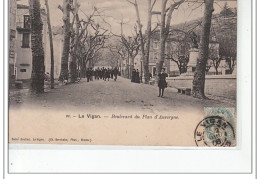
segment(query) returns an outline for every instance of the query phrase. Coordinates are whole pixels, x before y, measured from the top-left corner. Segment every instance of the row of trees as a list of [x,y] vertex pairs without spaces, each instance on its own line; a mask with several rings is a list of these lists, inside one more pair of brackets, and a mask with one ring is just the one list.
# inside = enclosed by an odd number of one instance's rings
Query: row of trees
[[[145,83],[149,83],[149,58],[151,37],[155,29],[160,26],[160,54],[156,64],[156,73],[160,72],[162,68],[166,58],[170,58],[178,64],[181,73],[185,71],[185,67],[188,62],[188,55],[179,55],[177,59],[166,55],[166,46],[167,40],[171,31],[172,14],[176,10],[186,1],[184,0],[175,1],[169,0],[161,0],[161,11],[154,11],[154,7],[158,0],[147,0],[147,23],[145,33],[143,30],[143,23],[141,19],[137,0],[125,0],[135,8],[136,18],[135,34],[131,37],[126,37],[122,30],[123,22],[121,22],[121,35],[116,35],[119,43],[109,47],[111,53],[117,54],[118,65],[121,66],[122,59],[129,59],[130,61],[126,63],[131,74],[134,64],[134,59],[140,50],[142,57],[142,69],[144,73]],[[87,66],[93,67],[95,61],[100,55],[99,51],[105,47],[105,43],[109,36],[108,30],[102,27],[99,23],[95,22],[94,16],[100,16],[98,9],[94,8],[93,13],[85,16],[88,18],[85,20],[79,18],[79,5],[77,0],[63,0],[63,5],[59,7],[63,14],[63,22],[64,40],[61,64],[60,80],[69,80],[74,83],[78,76],[84,77]],[[30,0],[30,10],[32,30],[32,45],[33,59],[32,82],[32,88],[39,92],[43,92],[44,80],[44,59],[41,36],[42,32],[42,23],[40,15],[40,4],[39,0]],[[209,40],[214,0],[204,0],[205,7],[204,14],[202,21],[202,29],[200,37],[200,41],[199,56],[193,82],[193,97],[205,98],[204,92],[206,67],[209,55]],[[48,0],[45,0],[46,7],[48,16],[47,17],[50,34],[51,54],[51,76],[52,88],[54,87],[53,72],[53,52],[50,21],[49,17]],[[160,22],[152,31],[152,19],[153,15],[160,15]],[[234,58],[230,58],[230,68],[234,67]],[[216,59],[214,65],[216,69],[219,65],[219,59]]]
[[[74,83],[80,75],[82,78],[85,74],[87,66],[89,67],[93,67],[95,62],[100,54],[98,52],[103,48],[105,48],[105,42],[108,37],[108,30],[104,28],[98,23],[97,23],[93,17],[100,16],[98,9],[94,8],[92,14],[88,15],[86,20],[82,19],[80,20],[78,12],[79,10],[79,5],[77,0],[63,0],[63,6],[59,6],[59,9],[63,12],[64,30],[64,40],[62,58],[61,65],[61,69],[60,80],[69,80]],[[70,21],[70,16],[71,12],[73,16],[71,23]],[[71,58],[69,61],[69,57]],[[70,64],[68,63],[70,60]]]
[[[154,11],[154,7],[157,2],[157,0],[147,0],[147,10],[148,8],[147,15],[147,28],[145,32],[145,33],[143,31],[143,24],[141,21],[141,19],[138,5],[137,0],[132,1],[130,0],[125,0],[134,6],[136,12],[137,22],[137,29],[138,35],[137,35],[140,39],[140,46],[142,57],[145,82],[147,85],[149,82],[149,63],[150,45],[152,33],[153,32],[152,27],[152,16],[155,15],[159,15],[161,16],[160,25],[159,23],[160,29],[160,57],[159,57],[157,62],[156,63],[156,72],[160,72],[163,66],[163,64],[165,60],[166,43],[168,36],[170,32],[170,28],[172,19],[172,16],[173,12],[186,0],[180,0],[176,2],[175,1],[161,0],[161,11]],[[145,34],[145,37],[142,35]]]
[[[150,43],[152,32],[152,16],[156,14],[156,15],[160,15],[160,50],[160,54],[158,59],[156,63],[156,73],[160,72],[162,68],[166,58],[166,44],[170,31],[171,24],[172,20],[172,16],[173,12],[179,8],[181,4],[185,3],[185,0],[174,1],[166,0],[161,0],[161,11],[155,11],[153,10],[155,3],[156,5],[157,0],[147,0],[147,18],[147,28],[145,34],[142,29],[143,25],[141,19],[139,10],[137,0],[125,0],[134,6],[136,12],[137,22],[137,34],[135,38],[139,40],[139,45],[135,48],[138,50],[141,49],[142,59],[143,63],[143,67],[145,78],[145,83],[149,83],[149,69],[148,67],[149,63],[149,59]],[[194,73],[193,88],[193,96],[200,98],[205,98],[204,91],[205,77],[205,73],[208,56],[209,40],[210,31],[212,14],[214,10],[213,5],[214,0],[204,0],[205,5],[205,9],[202,26],[200,53],[195,74]],[[133,58],[132,53],[132,47],[130,52],[129,49],[129,41],[126,40],[122,34],[121,35],[122,44],[126,47],[128,53],[131,57],[131,67],[132,65]],[[184,57],[184,61],[188,59]],[[133,54],[137,54],[137,51]]]
[[[145,83],[149,83],[149,67],[148,69],[149,62],[150,42],[152,34],[152,29],[151,25],[153,15],[160,15],[160,54],[157,60],[156,65],[156,73],[160,72],[162,68],[166,58],[173,60],[178,65],[180,73],[185,73],[189,59],[189,54],[179,54],[180,49],[170,50],[172,52],[169,54],[166,53],[166,44],[170,33],[172,33],[171,25],[173,12],[179,8],[186,0],[173,1],[167,0],[161,0],[161,11],[153,11],[154,6],[157,2],[157,0],[147,0],[147,10],[148,8],[147,17],[147,28],[144,34],[143,29],[143,24],[141,20],[138,4],[137,0],[125,0],[134,6],[136,12],[137,26],[137,32],[135,37],[138,41],[139,47],[141,51],[143,65],[142,70],[144,71],[145,79]],[[194,76],[192,94],[194,97],[201,98],[205,98],[204,90],[205,84],[205,74],[208,69],[208,59],[211,58],[212,64],[216,70],[216,73],[218,73],[218,68],[223,56],[227,57],[226,60],[231,73],[234,68],[236,60],[236,44],[232,43],[237,39],[226,39],[226,37],[220,39],[221,43],[220,56],[215,56],[213,51],[209,49],[209,43],[211,30],[212,16],[214,10],[213,5],[215,0],[204,0],[202,3],[198,1],[192,1],[195,3],[205,4],[203,19],[202,17],[200,40],[199,53],[199,57],[197,63],[196,70]],[[187,47],[188,38],[191,36],[191,32],[183,32],[185,37],[179,41],[182,46]],[[226,4],[221,14],[226,16],[230,15],[231,11]],[[122,43],[128,50],[128,44],[121,34]],[[133,61],[132,57],[131,52],[128,51],[128,53],[131,57],[131,66]],[[174,30],[180,31],[178,28]],[[235,52],[229,52],[233,50]],[[120,55],[123,57],[126,55]]]
[[[59,7],[63,14],[63,35],[64,35],[62,56],[61,61],[61,70],[59,80],[63,81],[66,80],[70,80],[70,82],[75,82],[78,77],[82,77],[85,75],[87,66],[89,67],[93,67],[95,62],[101,57],[99,51],[105,47],[105,43],[108,38],[108,30],[104,28],[98,23],[95,21],[95,17],[101,16],[98,9],[95,7],[90,15],[86,15],[87,19],[80,19],[78,11],[80,6],[77,0],[63,0],[63,5]],[[41,16],[40,0],[29,0],[30,8],[31,31],[32,39],[31,37],[32,49],[32,91],[38,93],[44,92],[45,67],[44,64],[44,54],[42,36],[43,24]],[[50,41],[51,63],[51,88],[54,88],[54,63],[53,46],[52,33],[48,0],[45,0],[48,28]]]

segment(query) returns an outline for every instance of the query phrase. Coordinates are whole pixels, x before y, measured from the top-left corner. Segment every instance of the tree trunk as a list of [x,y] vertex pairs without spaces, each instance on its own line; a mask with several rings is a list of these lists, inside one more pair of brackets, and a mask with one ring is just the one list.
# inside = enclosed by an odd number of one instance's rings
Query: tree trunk
[[[158,75],[162,69],[165,59],[165,49],[166,43],[169,33],[169,31],[171,23],[173,11],[179,7],[185,0],[181,0],[170,5],[170,6],[166,11],[166,7],[168,0],[162,0],[161,20],[161,24],[160,39],[160,57],[157,61],[156,66],[156,81],[158,81]],[[167,16],[167,22],[166,19],[166,14]]]
[[[143,62],[144,62],[145,56],[144,40],[142,32],[142,27],[140,17],[138,6],[137,1],[135,5],[135,6],[137,17],[137,22],[139,30],[140,41],[141,47],[142,56],[141,63],[141,76],[143,75],[143,68],[147,63],[142,63]],[[147,71],[148,73],[150,72],[146,70],[148,69],[146,68],[144,68],[144,72],[146,75]],[[150,1],[152,0],[148,0]]]
[[145,84],[148,84],[150,79],[149,70],[149,60],[150,48],[151,32],[151,27],[152,13],[151,4],[151,0],[148,0],[148,13],[147,30],[147,40],[145,50],[145,54],[143,62],[144,62],[143,64],[144,68],[144,72]]
[[50,73],[51,83],[51,89],[55,88],[54,87],[54,58],[53,43],[52,32],[50,18],[49,9],[48,0],[45,0],[45,2],[47,13],[47,21],[49,34],[50,44],[51,61],[51,69]]
[[81,64],[81,71],[80,69],[81,73],[79,74],[81,74],[81,78],[85,78],[86,76],[86,63],[84,59],[83,58],[83,62]]
[[42,35],[43,24],[42,21],[41,16],[40,1],[38,0],[30,0],[29,2],[30,6],[29,13],[30,13],[31,25],[31,39],[32,59],[32,67],[31,82],[32,92],[35,93],[43,93],[44,91],[44,82],[45,74],[44,57],[44,53]]
[[129,78],[132,79],[132,74],[133,76],[132,72],[134,68],[134,57],[130,56],[130,74]]
[[74,39],[74,46],[72,56],[72,60],[70,64],[71,81],[71,82],[75,82],[77,79],[77,53],[79,38],[79,24],[80,26],[79,22],[78,9],[78,5],[77,0],[74,0],[74,14],[76,22],[76,31]]
[[69,58],[70,44],[70,34],[71,36],[70,29],[70,5],[69,1],[71,0],[63,0],[63,13],[64,31],[64,38],[63,49],[61,63],[61,70],[59,79],[62,81],[64,80],[68,80],[68,62]]
[[166,20],[166,8],[167,0],[162,0],[162,4],[161,17],[161,21],[160,38],[160,56],[157,60],[156,65],[156,71],[155,73],[156,77],[156,81],[158,81],[158,75],[160,72],[163,66],[164,61],[165,57],[165,45],[167,37],[165,26]]
[[208,58],[209,48],[209,41],[211,22],[212,16],[213,10],[214,12],[213,6],[214,0],[205,0],[205,7],[203,20],[202,29],[201,39],[200,52],[197,62],[193,83],[192,96],[198,98],[206,98],[204,93],[205,81],[205,76],[206,66]]

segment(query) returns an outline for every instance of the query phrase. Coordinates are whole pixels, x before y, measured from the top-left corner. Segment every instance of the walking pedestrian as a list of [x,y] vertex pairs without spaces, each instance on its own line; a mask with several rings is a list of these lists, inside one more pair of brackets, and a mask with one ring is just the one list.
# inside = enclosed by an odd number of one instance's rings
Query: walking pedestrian
[[116,66],[113,72],[114,74],[114,81],[116,81],[117,80],[118,70]]
[[87,82],[89,82],[91,77],[91,72],[89,68],[87,68],[86,72]]
[[114,73],[114,69],[112,68],[110,73],[111,75],[111,79],[113,79]]
[[162,69],[160,73],[158,75],[159,80],[158,82],[159,92],[159,96],[157,97],[161,97],[163,98],[165,88],[167,88],[166,76],[167,78],[168,76],[167,72],[166,74],[164,69]]

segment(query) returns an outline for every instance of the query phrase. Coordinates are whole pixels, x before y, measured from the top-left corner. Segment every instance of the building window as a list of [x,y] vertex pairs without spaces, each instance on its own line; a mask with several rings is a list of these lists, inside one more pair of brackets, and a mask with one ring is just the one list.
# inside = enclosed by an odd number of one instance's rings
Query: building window
[[24,15],[24,28],[26,29],[30,29],[30,16],[28,15]]
[[20,69],[20,72],[26,72],[26,69]]
[[22,48],[30,48],[29,43],[30,45],[30,34],[28,33],[23,33],[22,46]]

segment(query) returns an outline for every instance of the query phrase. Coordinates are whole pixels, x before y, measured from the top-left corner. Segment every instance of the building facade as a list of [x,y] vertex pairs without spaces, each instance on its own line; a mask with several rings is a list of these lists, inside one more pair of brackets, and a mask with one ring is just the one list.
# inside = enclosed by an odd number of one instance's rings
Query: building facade
[[[31,42],[30,21],[29,10],[29,6],[25,5],[17,4],[16,23],[16,35],[17,33],[16,41],[16,46],[15,50],[17,55],[16,59],[15,68],[16,73],[15,74],[15,78],[18,80],[27,80],[31,79],[32,67],[32,59]],[[48,28],[47,23],[47,15],[45,9],[41,9],[41,16],[43,24],[42,36],[43,41],[43,45],[45,57],[45,73],[50,73],[51,66],[50,49],[50,45]],[[53,34],[54,57],[54,78],[58,78],[60,73],[62,48],[63,38],[62,34]]]
[[17,4],[16,0],[9,0],[9,81],[12,83],[15,79],[16,70],[15,72],[16,55],[16,35],[16,22]]

